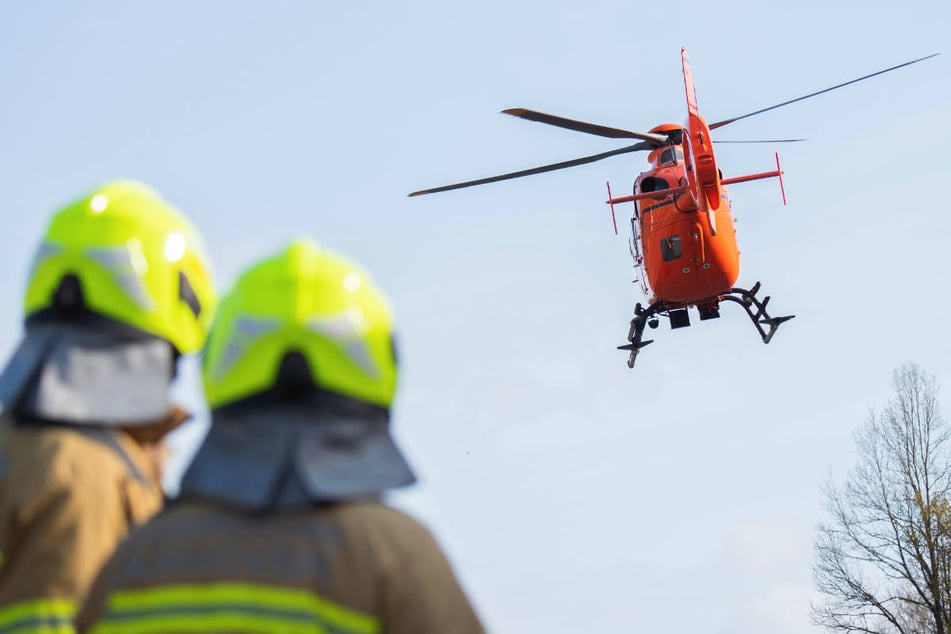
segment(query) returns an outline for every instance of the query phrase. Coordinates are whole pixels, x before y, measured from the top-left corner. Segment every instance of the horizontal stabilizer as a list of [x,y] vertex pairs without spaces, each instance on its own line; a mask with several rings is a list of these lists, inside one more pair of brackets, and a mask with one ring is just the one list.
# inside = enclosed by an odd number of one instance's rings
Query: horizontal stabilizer
[[675,196],[681,194],[687,190],[686,186],[671,188],[646,192],[614,198],[610,198],[605,203],[611,205],[647,199],[656,199],[660,200],[669,196]]

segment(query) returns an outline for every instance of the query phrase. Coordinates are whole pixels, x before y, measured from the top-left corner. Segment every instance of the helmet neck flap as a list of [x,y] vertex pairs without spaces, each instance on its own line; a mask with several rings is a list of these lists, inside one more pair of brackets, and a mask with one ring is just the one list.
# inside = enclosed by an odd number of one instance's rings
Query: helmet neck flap
[[288,402],[280,405],[247,404],[215,410],[209,433],[183,479],[179,500],[199,499],[212,501],[251,512],[297,509],[323,503],[378,498],[385,490],[412,484],[416,479],[390,434],[388,411],[355,402],[342,409],[326,404]]
[[175,369],[177,354],[168,342],[153,336],[141,335],[135,337],[81,323],[48,322],[29,326],[25,336],[0,376],[0,398],[6,415],[24,421],[119,427],[132,427],[149,425],[168,417],[173,408],[169,399],[169,388]]

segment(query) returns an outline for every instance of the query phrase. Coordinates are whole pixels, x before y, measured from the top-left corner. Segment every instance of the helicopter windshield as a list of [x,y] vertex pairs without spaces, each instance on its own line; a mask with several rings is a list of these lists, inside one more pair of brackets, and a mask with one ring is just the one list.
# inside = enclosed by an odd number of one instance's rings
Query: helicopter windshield
[[682,161],[684,157],[683,151],[680,146],[675,146],[664,150],[661,154],[659,164],[665,164],[677,161]]

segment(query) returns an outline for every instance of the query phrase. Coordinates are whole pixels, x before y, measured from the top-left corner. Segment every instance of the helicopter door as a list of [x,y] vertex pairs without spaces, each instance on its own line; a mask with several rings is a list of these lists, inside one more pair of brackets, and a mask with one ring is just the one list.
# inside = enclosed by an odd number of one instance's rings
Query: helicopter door
[[699,244],[699,237],[690,224],[681,221],[671,223],[662,229],[659,240],[658,285],[654,289],[661,295],[673,298],[679,298],[695,293],[697,278],[701,273],[700,259],[702,250]]

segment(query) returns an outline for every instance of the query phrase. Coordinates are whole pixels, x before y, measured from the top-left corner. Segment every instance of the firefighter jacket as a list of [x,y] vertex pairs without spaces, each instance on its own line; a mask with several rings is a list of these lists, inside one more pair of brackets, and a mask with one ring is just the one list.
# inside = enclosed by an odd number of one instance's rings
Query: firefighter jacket
[[103,569],[77,619],[77,631],[104,634],[116,632],[255,632],[361,634],[476,634],[484,630],[440,549],[426,528],[403,513],[374,501],[343,502],[258,514],[228,505],[197,500],[175,503],[147,525],[135,531]]
[[144,522],[160,509],[164,500],[155,470],[141,446],[124,431],[74,426],[28,425],[19,427],[6,420],[0,422],[0,620],[0,632],[7,634],[24,632],[71,633],[74,614],[100,568],[133,525]]

